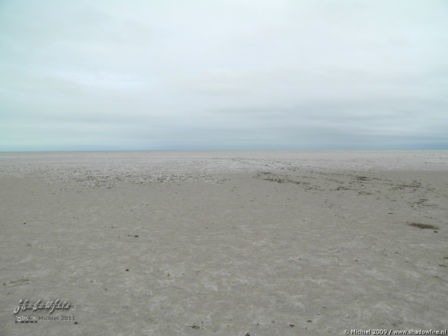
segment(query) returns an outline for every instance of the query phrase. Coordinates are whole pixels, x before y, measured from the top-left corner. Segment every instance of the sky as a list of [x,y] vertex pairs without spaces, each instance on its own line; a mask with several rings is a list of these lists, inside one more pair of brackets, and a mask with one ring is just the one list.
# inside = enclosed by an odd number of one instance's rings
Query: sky
[[0,0],[0,151],[85,150],[242,149],[448,149],[448,0],[246,0]]

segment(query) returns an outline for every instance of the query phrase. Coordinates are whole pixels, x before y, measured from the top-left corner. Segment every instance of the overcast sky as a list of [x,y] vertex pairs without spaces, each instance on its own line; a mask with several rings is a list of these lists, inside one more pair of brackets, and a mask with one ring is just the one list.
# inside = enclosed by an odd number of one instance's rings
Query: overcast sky
[[29,150],[118,149],[219,149],[422,148],[448,148],[448,0],[254,0],[121,0],[0,0],[0,151]]

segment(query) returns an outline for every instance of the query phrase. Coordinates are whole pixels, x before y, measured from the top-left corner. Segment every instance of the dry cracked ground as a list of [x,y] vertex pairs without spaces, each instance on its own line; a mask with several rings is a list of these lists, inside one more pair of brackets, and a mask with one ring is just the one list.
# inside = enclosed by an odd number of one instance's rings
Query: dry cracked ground
[[[432,152],[327,154],[295,152],[219,153],[149,153],[7,154],[0,154],[0,265],[1,296],[0,335],[251,335],[343,335],[345,329],[448,329],[448,153]],[[67,310],[26,310],[14,315],[13,311],[20,299],[67,300],[72,305]],[[35,316],[37,323],[15,322],[22,316]]]

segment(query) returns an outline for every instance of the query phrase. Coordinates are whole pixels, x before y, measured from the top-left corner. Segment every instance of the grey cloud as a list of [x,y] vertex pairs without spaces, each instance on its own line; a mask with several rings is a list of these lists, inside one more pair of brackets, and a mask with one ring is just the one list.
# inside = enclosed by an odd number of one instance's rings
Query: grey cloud
[[0,4],[0,150],[117,148],[328,148],[413,148],[448,147],[447,133],[448,51],[447,21],[448,7],[445,1],[304,0],[300,1],[287,0],[167,1],[45,1],[4,0]]

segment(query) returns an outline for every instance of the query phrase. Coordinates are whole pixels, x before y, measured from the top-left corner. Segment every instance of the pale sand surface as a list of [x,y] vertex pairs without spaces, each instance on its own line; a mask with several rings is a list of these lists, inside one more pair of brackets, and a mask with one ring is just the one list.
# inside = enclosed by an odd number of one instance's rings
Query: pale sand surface
[[[0,153],[0,303],[0,335],[237,335],[344,335],[344,329],[386,328],[391,329],[448,329],[448,151],[314,151],[199,152],[76,152],[54,153]],[[20,298],[69,300],[74,305],[66,315],[75,315],[75,321],[40,321],[36,324],[16,323],[12,312]],[[27,312],[18,315],[48,316],[46,312]],[[418,228],[410,223],[433,225],[437,228]],[[53,316],[66,314],[58,311]]]

